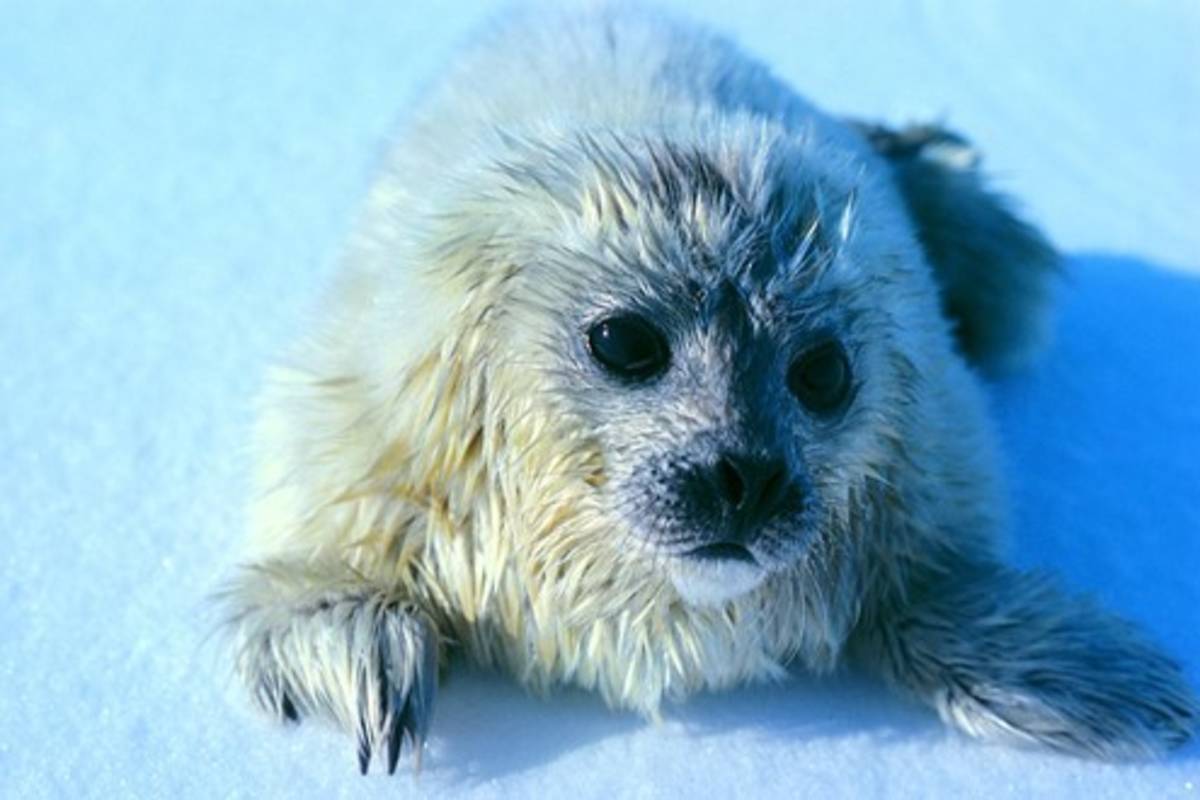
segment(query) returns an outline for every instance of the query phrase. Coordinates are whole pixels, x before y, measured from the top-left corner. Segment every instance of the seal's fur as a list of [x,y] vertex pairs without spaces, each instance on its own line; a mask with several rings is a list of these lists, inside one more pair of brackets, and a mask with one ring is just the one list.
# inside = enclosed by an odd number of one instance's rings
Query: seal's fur
[[[1185,740],[1196,722],[1196,704],[1175,666],[1124,623],[997,559],[1003,508],[979,393],[964,356],[983,368],[1004,368],[1029,356],[1043,339],[1053,250],[983,185],[969,144],[940,128],[893,130],[838,121],[818,112],[728,43],[699,29],[640,11],[518,14],[480,41],[419,107],[372,193],[332,298],[286,366],[272,373],[258,428],[262,496],[252,512],[253,555],[225,593],[240,674],[263,707],[283,717],[327,716],[358,736],[361,768],[379,753],[393,769],[405,736],[419,748],[428,728],[439,660],[453,647],[540,690],[566,681],[598,690],[609,703],[655,716],[663,699],[780,674],[789,661],[826,671],[847,654],[938,709],[946,720],[968,732],[1112,758],[1149,754]],[[680,550],[698,531],[676,501],[677,475],[731,447],[779,450],[801,502],[756,533],[756,565],[695,563]],[[672,343],[672,370],[651,388],[619,386],[596,369],[581,333],[590,320],[631,307],[655,321]],[[855,376],[852,402],[842,417],[818,422],[800,411],[781,380],[789,358],[818,335],[844,342]]]

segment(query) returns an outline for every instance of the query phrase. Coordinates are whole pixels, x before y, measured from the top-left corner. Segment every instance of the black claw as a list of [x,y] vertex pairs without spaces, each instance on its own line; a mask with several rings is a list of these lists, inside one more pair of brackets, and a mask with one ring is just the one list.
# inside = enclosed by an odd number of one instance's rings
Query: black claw
[[409,746],[414,748],[415,757],[420,757],[420,753],[416,752],[416,729],[414,725],[414,717],[413,713],[414,707],[412,691],[404,700],[404,706],[396,716],[396,721],[392,729],[391,736],[396,742],[396,755],[400,754],[400,745],[406,735],[409,739]]
[[280,711],[285,720],[295,723],[299,722],[299,715],[292,700],[287,694],[283,694],[280,703]]
[[361,728],[359,734],[358,741],[357,756],[360,774],[367,775],[371,755],[371,751],[367,734],[365,728]]
[[[432,702],[436,676],[436,650],[425,647],[424,659],[415,672],[416,682],[412,681],[392,661],[403,658],[405,653],[388,650],[382,646],[376,653],[375,674],[365,679],[359,688],[358,719],[358,762],[361,774],[367,775],[372,755],[379,755],[384,761],[388,775],[394,775],[407,739],[413,753],[415,769],[419,770],[424,739],[429,720],[429,708]],[[377,729],[373,724],[368,731],[368,719],[377,720],[383,717]],[[399,686],[408,686],[405,692],[396,691]]]
[[410,737],[414,739],[419,734],[415,711],[415,704],[411,695],[406,700],[397,727]]
[[403,729],[400,722],[395,722],[390,725],[391,729],[388,733],[387,750],[387,770],[389,775],[394,775],[402,747],[403,735]]
[[366,775],[368,770],[370,755],[369,747],[364,742],[359,744],[357,754],[359,769],[361,775]]

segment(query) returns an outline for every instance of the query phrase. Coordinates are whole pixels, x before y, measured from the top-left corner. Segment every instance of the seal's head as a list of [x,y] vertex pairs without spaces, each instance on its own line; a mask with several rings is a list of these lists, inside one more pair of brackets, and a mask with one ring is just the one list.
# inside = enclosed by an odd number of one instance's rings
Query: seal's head
[[[558,448],[593,448],[598,465],[587,497],[595,537],[666,579],[692,605],[714,605],[751,591],[773,575],[792,570],[810,552],[829,552],[830,526],[845,525],[849,497],[876,471],[880,451],[905,403],[902,369],[922,327],[905,319],[921,312],[937,320],[933,307],[912,308],[935,293],[920,281],[916,255],[894,210],[881,212],[878,226],[858,224],[859,203],[880,204],[881,187],[864,181],[848,155],[811,154],[811,145],[760,131],[716,138],[713,146],[585,138],[504,168],[524,193],[552,198],[554,213],[542,206],[523,223],[506,223],[505,250],[522,266],[511,280],[506,341],[508,360],[524,368],[530,391],[545,392],[561,417]],[[547,379],[543,385],[529,374],[529,366]]]

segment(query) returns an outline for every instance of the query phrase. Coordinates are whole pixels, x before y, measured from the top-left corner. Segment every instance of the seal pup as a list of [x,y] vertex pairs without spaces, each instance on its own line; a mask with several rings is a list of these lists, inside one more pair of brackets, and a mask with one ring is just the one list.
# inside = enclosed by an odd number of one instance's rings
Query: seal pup
[[1021,365],[1045,339],[1055,251],[986,186],[969,143],[939,127],[893,129],[838,120],[818,111],[726,40],[687,23],[640,10],[602,9],[515,13],[479,39],[420,104],[397,140],[347,249],[340,277],[307,336],[268,380],[257,433],[260,495],[251,512],[251,553],[223,595],[239,674],[260,706],[282,719],[328,718],[355,736],[363,772],[375,757],[393,772],[405,740],[419,757],[432,717],[439,666],[451,650],[505,670],[536,691],[567,682],[598,691],[609,704],[655,717],[664,699],[781,675],[789,662],[826,672],[846,658],[865,666],[969,734],[1108,759],[1148,756],[1184,741],[1196,725],[1197,703],[1176,665],[1127,623],[1060,589],[1047,577],[1005,566],[997,544],[1006,513],[975,372]]

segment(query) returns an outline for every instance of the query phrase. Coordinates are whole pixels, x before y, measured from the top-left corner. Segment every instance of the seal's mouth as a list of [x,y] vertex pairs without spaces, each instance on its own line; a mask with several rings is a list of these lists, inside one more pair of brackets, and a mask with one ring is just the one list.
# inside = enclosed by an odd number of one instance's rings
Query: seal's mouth
[[760,563],[748,548],[738,543],[726,541],[697,546],[668,561],[668,576],[682,599],[692,605],[707,606],[718,605],[755,589],[766,579],[770,570]]
[[685,553],[689,557],[704,561],[738,561],[753,564],[758,563],[749,550],[743,545],[731,542],[718,542],[697,547]]

